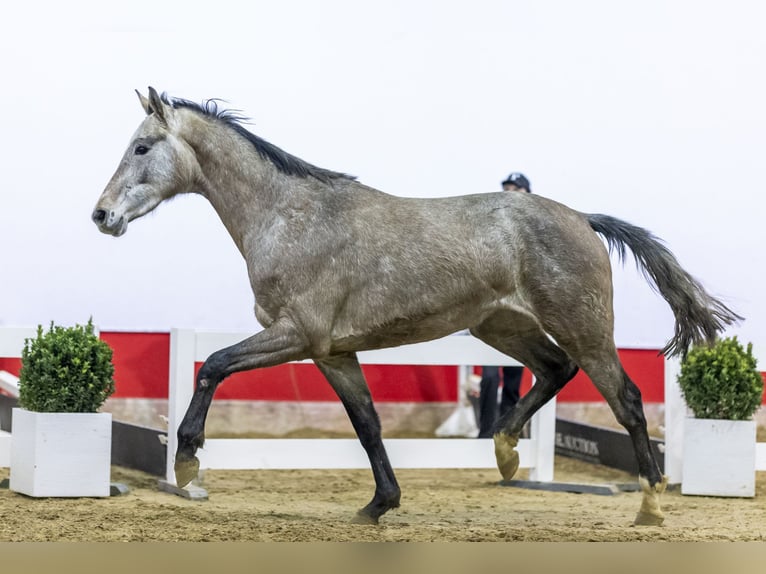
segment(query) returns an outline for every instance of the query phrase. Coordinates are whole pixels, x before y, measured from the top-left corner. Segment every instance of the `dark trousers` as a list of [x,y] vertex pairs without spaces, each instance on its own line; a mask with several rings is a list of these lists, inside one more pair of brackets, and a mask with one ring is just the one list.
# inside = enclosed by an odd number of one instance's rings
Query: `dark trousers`
[[[521,378],[524,367],[512,366],[499,367],[495,366],[483,366],[482,371],[482,378],[480,384],[480,394],[478,408],[479,438],[492,438],[496,421],[511,410],[519,400]],[[502,379],[501,400],[498,403],[498,391]]]

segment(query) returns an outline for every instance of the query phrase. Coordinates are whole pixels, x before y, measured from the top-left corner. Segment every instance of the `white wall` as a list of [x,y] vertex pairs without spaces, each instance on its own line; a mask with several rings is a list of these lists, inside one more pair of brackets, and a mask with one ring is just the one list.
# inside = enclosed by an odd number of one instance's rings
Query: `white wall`
[[[633,4],[604,0],[361,2],[351,0],[219,2],[134,0],[116,9],[110,2],[13,2],[4,8],[0,49],[4,55],[0,101],[0,256],[0,325],[84,322],[90,315],[103,329],[164,330],[173,326],[257,330],[243,263],[212,209],[200,197],[182,197],[132,225],[128,234],[118,240],[100,234],[88,216],[143,114],[132,89],[149,85],[192,100],[222,97],[254,119],[253,131],[311,163],[357,175],[364,182],[396,195],[435,196],[494,191],[508,172],[521,169],[531,178],[533,190],[584,211],[610,213],[648,228],[665,239],[687,268],[748,319],[734,331],[746,339],[766,341],[766,304],[762,299],[764,219],[761,209],[766,151],[766,36],[762,32],[766,6],[758,2],[647,1]],[[615,276],[618,345],[659,347],[673,332],[670,313],[630,264]]]

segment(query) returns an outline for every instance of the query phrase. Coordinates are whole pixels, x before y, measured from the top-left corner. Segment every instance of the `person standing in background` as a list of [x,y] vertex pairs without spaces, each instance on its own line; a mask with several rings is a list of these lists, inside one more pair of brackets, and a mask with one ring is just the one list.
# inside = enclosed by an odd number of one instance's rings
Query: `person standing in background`
[[531,193],[530,183],[526,176],[518,172],[513,172],[503,181],[501,183],[503,191],[522,191],[527,193]]

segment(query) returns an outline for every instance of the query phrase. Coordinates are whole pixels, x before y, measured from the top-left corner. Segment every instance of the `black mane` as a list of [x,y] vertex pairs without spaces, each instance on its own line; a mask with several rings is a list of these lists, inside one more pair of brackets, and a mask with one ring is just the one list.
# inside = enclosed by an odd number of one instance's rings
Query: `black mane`
[[332,180],[339,179],[356,180],[354,176],[317,167],[286,152],[247,130],[242,124],[249,119],[237,111],[220,108],[218,104],[220,100],[214,99],[205,100],[202,104],[178,98],[171,98],[163,93],[162,100],[174,108],[183,108],[190,109],[205,116],[214,118],[223,122],[250,142],[258,152],[261,157],[268,160],[282,173],[299,177],[313,177],[325,183],[331,183]]

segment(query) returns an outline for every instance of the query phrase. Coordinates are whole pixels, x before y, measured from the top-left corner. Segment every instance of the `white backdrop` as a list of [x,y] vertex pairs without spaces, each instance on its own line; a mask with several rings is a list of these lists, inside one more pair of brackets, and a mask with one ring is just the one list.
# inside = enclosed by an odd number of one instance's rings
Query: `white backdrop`
[[[531,179],[533,190],[583,211],[608,213],[648,228],[664,239],[689,271],[748,319],[731,332],[750,340],[766,341],[766,305],[761,294],[764,277],[760,251],[766,235],[761,209],[766,151],[766,36],[762,32],[766,6],[760,2],[648,1],[636,4],[598,0],[360,2],[355,0],[218,2],[135,0],[124,2],[13,2],[4,8],[0,44],[3,55],[0,125],[0,255],[0,325],[72,324],[92,316],[102,329],[165,330],[174,327],[257,330],[244,264],[211,207],[199,197],[182,197],[134,224],[122,239],[101,235],[88,217],[143,114],[133,91],[151,85],[172,95],[195,100],[219,96],[254,119],[250,129],[286,150],[317,165],[358,175],[360,181],[396,195],[425,197],[495,191],[508,172],[521,169]],[[649,289],[630,263],[615,273],[617,340],[620,346],[660,347],[672,332],[672,318],[664,302]]]

